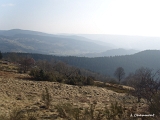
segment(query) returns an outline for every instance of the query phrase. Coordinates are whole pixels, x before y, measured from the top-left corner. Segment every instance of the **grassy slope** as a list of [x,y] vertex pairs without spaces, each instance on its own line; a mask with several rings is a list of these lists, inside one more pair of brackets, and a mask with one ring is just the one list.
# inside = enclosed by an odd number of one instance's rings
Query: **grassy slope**
[[[82,109],[89,107],[91,103],[96,103],[96,109],[100,109],[107,105],[108,106],[113,102],[117,101],[120,103],[124,103],[127,107],[131,107],[135,104],[137,106],[141,105],[138,107],[138,111],[142,110],[145,106],[144,101],[143,101],[139,104],[136,103],[136,98],[133,97],[124,93],[118,93],[108,89],[94,86],[73,86],[55,82],[32,81],[31,82],[29,78],[30,78],[27,74],[23,74],[15,73],[15,71],[16,67],[12,64],[6,65],[1,64],[0,77],[0,114],[7,115],[14,109],[32,110],[37,114],[38,114],[39,119],[49,118],[54,116],[55,118],[59,119],[58,113],[56,111],[54,106],[57,104],[62,103],[70,103],[74,106],[77,106]],[[50,109],[44,109],[45,102],[42,99],[42,94],[45,90],[47,87],[51,96],[51,102]]]

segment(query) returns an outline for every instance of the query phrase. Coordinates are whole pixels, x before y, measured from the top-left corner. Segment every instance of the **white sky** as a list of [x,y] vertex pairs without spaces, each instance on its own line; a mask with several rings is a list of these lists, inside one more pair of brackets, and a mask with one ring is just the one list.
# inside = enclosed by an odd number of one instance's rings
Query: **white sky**
[[160,0],[0,0],[0,30],[17,29],[15,28],[23,29],[40,31],[48,33],[63,33],[86,34],[113,34],[128,35],[151,36],[160,36]]

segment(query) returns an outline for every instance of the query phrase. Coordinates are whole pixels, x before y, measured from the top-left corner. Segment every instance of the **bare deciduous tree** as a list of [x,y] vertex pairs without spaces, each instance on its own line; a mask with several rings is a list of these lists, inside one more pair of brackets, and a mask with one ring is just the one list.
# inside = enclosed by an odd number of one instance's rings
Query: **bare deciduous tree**
[[148,102],[152,102],[152,99],[157,93],[160,88],[159,73],[159,71],[158,71],[154,73],[153,74],[153,70],[146,68],[141,68],[137,70],[136,70],[135,74],[134,74],[132,82],[131,80],[132,84],[132,85],[135,89],[134,93],[137,97],[138,99],[138,103],[142,97],[143,98],[147,99]]
[[1,60],[3,56],[2,55],[1,50],[0,52],[0,58]]
[[120,84],[120,81],[124,78],[125,74],[124,69],[122,67],[118,67],[115,72],[114,75],[114,76],[118,78]]
[[39,60],[36,62],[36,66],[40,67],[38,68],[46,72],[50,72],[53,71],[53,64],[52,64],[49,62],[45,60]]
[[20,63],[20,67],[21,71],[23,71],[25,74],[31,66],[34,65],[35,62],[33,58],[29,58],[25,57],[26,58],[22,58],[19,63]]
[[70,78],[72,76],[77,76],[79,71],[79,69],[73,67],[66,64],[62,62],[57,63],[54,67],[53,67],[55,71],[57,71],[62,74],[66,76],[68,78]]

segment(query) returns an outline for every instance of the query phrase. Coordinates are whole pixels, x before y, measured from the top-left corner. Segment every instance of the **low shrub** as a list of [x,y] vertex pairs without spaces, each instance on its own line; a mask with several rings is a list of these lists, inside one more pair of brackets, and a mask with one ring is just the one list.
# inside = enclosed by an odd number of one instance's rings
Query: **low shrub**
[[56,81],[56,79],[54,75],[51,74],[53,73],[46,72],[41,69],[32,69],[29,74],[31,76],[36,80],[39,81]]
[[49,109],[51,104],[52,98],[50,94],[48,89],[46,87],[45,90],[42,95],[42,100],[43,100],[45,104],[45,108],[48,109]]
[[16,108],[12,110],[9,114],[9,116],[5,115],[1,115],[0,118],[0,120],[38,120],[38,118],[36,114],[32,112],[28,112],[27,110],[23,111],[24,110]]
[[158,93],[152,98],[152,102],[150,103],[149,104],[149,111],[151,114],[155,114],[157,116],[155,117],[160,117],[160,106],[159,108],[160,104],[160,93]]
[[57,111],[59,114],[59,115],[61,118],[72,119],[80,120],[80,113],[81,113],[80,109],[74,107],[69,103],[62,103],[64,104],[59,104],[55,105],[55,107]]

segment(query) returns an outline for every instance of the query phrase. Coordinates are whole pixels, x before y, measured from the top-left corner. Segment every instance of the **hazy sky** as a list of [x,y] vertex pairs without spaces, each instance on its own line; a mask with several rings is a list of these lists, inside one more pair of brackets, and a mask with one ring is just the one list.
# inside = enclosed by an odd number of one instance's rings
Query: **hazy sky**
[[17,29],[15,28],[23,29],[40,31],[54,34],[57,33],[91,34],[114,34],[131,35],[154,36],[160,36],[160,14],[159,16],[160,8],[160,0],[0,0],[0,30]]

